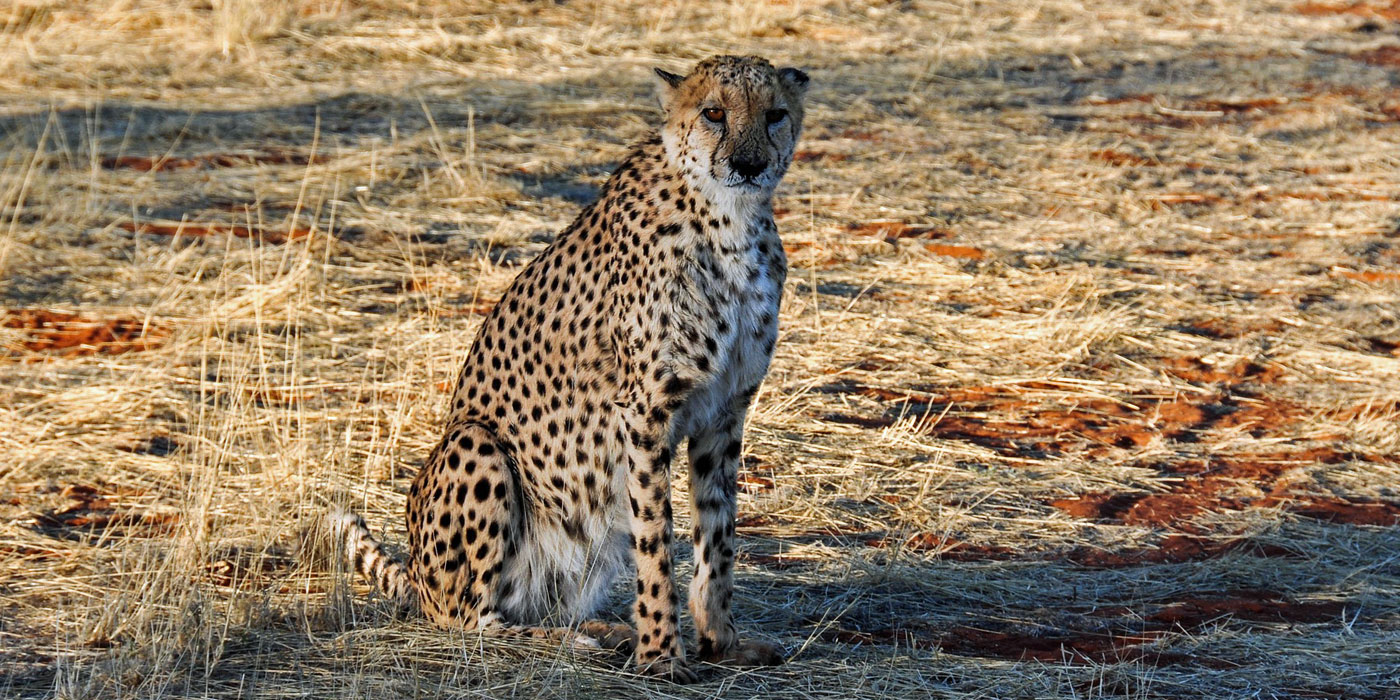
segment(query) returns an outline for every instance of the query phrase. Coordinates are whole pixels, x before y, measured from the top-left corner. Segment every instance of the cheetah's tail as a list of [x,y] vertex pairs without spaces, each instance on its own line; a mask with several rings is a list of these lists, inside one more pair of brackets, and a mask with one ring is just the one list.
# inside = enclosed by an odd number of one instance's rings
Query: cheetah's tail
[[412,584],[406,567],[387,552],[381,543],[374,538],[361,515],[344,510],[334,509],[326,515],[326,524],[333,541],[342,544],[356,571],[369,578],[380,591],[401,603],[416,604],[418,595],[416,589]]

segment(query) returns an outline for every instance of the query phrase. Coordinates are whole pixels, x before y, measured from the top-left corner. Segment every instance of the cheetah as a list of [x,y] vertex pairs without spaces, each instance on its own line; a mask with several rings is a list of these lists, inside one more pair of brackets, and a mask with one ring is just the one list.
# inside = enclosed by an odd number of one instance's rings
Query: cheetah
[[[664,114],[664,124],[635,145],[592,203],[520,272],[478,331],[455,387],[443,439],[429,454],[407,497],[408,560],[396,562],[371,535],[360,516],[338,511],[329,518],[356,567],[386,594],[416,606],[434,625],[633,650],[639,671],[683,683],[696,681],[679,633],[671,493],[672,460],[682,439],[687,439],[695,568],[688,595],[699,660],[737,665],[781,664],[784,652],[776,644],[740,638],[731,613],[735,543],[736,483],[746,411],[767,372],[774,348],[787,260],[773,218],[771,196],[791,161],[803,120],[808,76],[798,68],[777,68],[761,57],[716,56],[703,60],[686,76],[655,70]],[[614,577],[635,564],[634,626],[590,620]]]

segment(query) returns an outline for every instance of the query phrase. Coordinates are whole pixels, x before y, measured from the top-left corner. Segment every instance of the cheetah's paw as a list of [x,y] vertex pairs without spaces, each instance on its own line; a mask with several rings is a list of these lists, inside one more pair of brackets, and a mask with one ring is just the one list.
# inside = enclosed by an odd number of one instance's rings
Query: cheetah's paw
[[663,679],[679,684],[690,684],[698,682],[699,678],[683,659],[673,657],[660,659],[643,665],[637,669],[640,674]]
[[785,659],[785,651],[779,644],[762,640],[755,640],[751,639],[738,641],[734,646],[722,653],[713,655],[705,660],[721,665],[743,667],[772,666],[784,663]]

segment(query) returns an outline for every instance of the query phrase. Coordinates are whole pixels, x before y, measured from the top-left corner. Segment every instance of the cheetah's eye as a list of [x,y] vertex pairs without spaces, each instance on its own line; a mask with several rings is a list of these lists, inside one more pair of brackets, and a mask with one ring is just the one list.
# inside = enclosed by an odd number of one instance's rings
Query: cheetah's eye
[[767,111],[765,114],[766,121],[770,125],[776,124],[784,120],[788,115],[787,110],[781,109],[773,109]]
[[721,108],[707,108],[702,111],[702,115],[709,121],[715,123],[720,123],[724,121],[726,114],[725,110]]

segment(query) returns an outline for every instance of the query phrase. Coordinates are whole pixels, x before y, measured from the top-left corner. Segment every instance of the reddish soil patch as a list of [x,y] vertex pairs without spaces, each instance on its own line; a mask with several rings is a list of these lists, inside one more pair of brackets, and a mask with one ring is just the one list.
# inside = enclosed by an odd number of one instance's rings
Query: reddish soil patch
[[1059,454],[1076,449],[1087,454],[1095,454],[1110,448],[1131,448],[1144,446],[1155,439],[1194,441],[1199,433],[1214,429],[1249,428],[1251,433],[1265,434],[1269,428],[1290,424],[1300,416],[1300,408],[1285,403],[1265,401],[1238,402],[1228,395],[1194,400],[1164,400],[1153,397],[1131,398],[1131,403],[1100,399],[1081,400],[1070,406],[1050,408],[1022,400],[1004,400],[986,405],[984,409],[992,418],[977,418],[947,415],[927,427],[927,433],[948,439],[964,440],[1015,455],[1031,453]]
[[980,260],[987,257],[986,252],[981,249],[975,247],[952,245],[936,243],[925,243],[923,247],[927,251],[933,254],[941,256],[974,260]]
[[1351,58],[1368,64],[1383,67],[1395,67],[1400,66],[1400,46],[1388,45],[1368,51],[1350,54]]
[[839,133],[839,137],[862,141],[881,141],[885,140],[885,135],[877,132],[852,128],[848,128]]
[[1156,665],[1172,665],[1190,663],[1185,655],[1166,653],[1152,653],[1139,647],[1162,638],[1166,634],[1153,631],[1137,633],[1105,634],[1063,634],[1039,635],[1011,632],[1002,632],[966,627],[954,627],[936,644],[946,652],[966,656],[986,657],[1025,661],[1085,663],[1140,662]]
[[1206,594],[1178,599],[1149,614],[1142,615],[1141,619],[1149,623],[1161,623],[1188,630],[1210,623],[1225,617],[1248,621],[1310,624],[1339,620],[1345,608],[1345,603],[1338,601],[1293,602],[1279,594],[1266,591],[1238,591],[1221,594]]
[[117,227],[135,233],[181,237],[204,237],[227,234],[242,238],[252,238],[266,243],[279,244],[310,236],[312,232],[310,228],[296,227],[285,230],[268,229],[237,224],[219,224],[182,222],[178,223],[122,222]]
[[[890,426],[907,415],[921,419],[922,430],[939,437],[970,442],[1012,455],[1056,454],[1077,451],[1093,455],[1111,448],[1139,448],[1157,437],[1169,440],[1194,441],[1200,432],[1215,429],[1244,429],[1256,438],[1292,424],[1305,415],[1302,408],[1288,402],[1264,399],[1242,399],[1226,392],[1212,396],[1170,400],[1151,396],[1115,400],[1094,398],[1055,405],[1026,399],[1009,387],[976,387],[939,395],[921,395],[871,387],[852,382],[834,382],[819,389],[828,393],[855,393],[883,400],[907,402],[876,417],[831,412],[820,417],[825,421],[876,429]],[[1278,374],[1248,362],[1225,370],[1197,367],[1186,361],[1177,371],[1183,376],[1228,387],[1246,381],[1272,381]]]
[[89,533],[119,529],[127,533],[139,533],[143,535],[157,535],[170,533],[181,517],[174,513],[152,513],[120,508],[117,502],[133,494],[126,492],[115,493],[87,485],[70,485],[62,490],[62,495],[75,502],[66,508],[35,514],[35,522],[42,528],[61,531],[81,530]]
[[1276,482],[1288,470],[1312,464],[1337,464],[1359,456],[1327,448],[1314,448],[1303,450],[1239,455],[1183,462],[1171,465],[1171,471],[1184,476],[1168,492],[1154,494],[1090,493],[1077,498],[1052,501],[1050,505],[1076,517],[1131,525],[1170,528],[1194,533],[1198,530],[1188,521],[1204,512],[1278,507],[1303,516],[1346,524],[1387,525],[1400,524],[1400,503],[1320,497],[1295,493],[1285,485]]
[[1290,512],[1316,519],[1340,524],[1359,525],[1392,526],[1400,525],[1400,503],[1383,501],[1310,498],[1303,498],[1296,504],[1289,507]]
[[1123,151],[1111,149],[1101,149],[1089,153],[1089,158],[1120,166],[1144,166],[1160,164],[1152,159]]
[[1214,490],[1210,482],[1200,482],[1196,490],[1186,490],[1178,493],[1156,494],[1135,499],[1124,509],[1116,515],[1116,520],[1125,525],[1158,526],[1179,525],[1208,510],[1242,509],[1248,506],[1248,501],[1222,497],[1210,492]]
[[1223,455],[1206,459],[1185,460],[1171,465],[1172,470],[1177,473],[1190,475],[1195,478],[1210,479],[1274,480],[1284,472],[1297,467],[1313,464],[1338,464],[1360,456],[1352,453],[1340,451],[1330,447],[1315,447],[1295,450],[1281,450],[1231,455]]
[[178,521],[178,516],[171,514],[158,515],[102,510],[93,510],[81,504],[58,511],[40,514],[36,516],[37,521],[44,525],[52,527],[77,528],[92,530],[105,530],[110,528],[139,526],[161,531],[167,531],[168,527]]
[[954,232],[944,228],[933,226],[918,226],[896,221],[873,221],[857,224],[849,224],[846,229],[853,234],[867,236],[877,236],[892,244],[901,239],[938,239],[950,237]]
[[866,417],[840,413],[829,413],[821,416],[821,420],[828,422],[841,424],[854,425],[865,428],[874,429],[878,429],[888,427],[892,425],[896,422],[894,419],[881,417],[877,418]]
[[746,473],[742,473],[737,476],[737,483],[739,488],[748,493],[762,492],[771,490],[776,487],[773,479]]
[[1073,499],[1062,499],[1051,501],[1050,505],[1072,516],[1085,519],[1100,520],[1112,517],[1130,507],[1143,497],[1138,495],[1101,492],[1092,492]]
[[25,331],[25,337],[13,345],[30,352],[48,352],[66,357],[103,354],[110,355],[149,350],[161,346],[170,336],[170,328],[159,323],[131,317],[101,319],[74,313],[32,309],[7,309],[0,318],[0,327]]
[[1310,16],[1326,16],[1349,15],[1375,19],[1381,19],[1393,21],[1400,21],[1400,2],[1393,1],[1388,4],[1370,4],[1363,2],[1354,2],[1347,4],[1339,4],[1316,2],[1306,2],[1295,5],[1293,9],[1300,14]]
[[970,442],[1002,452],[1019,455],[1057,453],[1073,448],[1086,439],[1103,445],[1127,448],[1144,445],[1151,440],[1152,432],[1135,423],[1125,422],[1126,409],[1110,402],[1090,401],[1070,410],[1026,410],[1032,407],[1028,403],[1007,401],[998,405],[997,418],[981,419],[950,415],[943,418],[927,430],[940,438]]
[[103,168],[134,170],[144,172],[153,172],[215,168],[241,167],[258,164],[283,164],[304,165],[309,162],[309,157],[305,154],[282,151],[265,151],[267,152],[239,154],[216,153],[185,157],[145,156],[119,156],[103,158],[101,162]]
[[[845,379],[816,388],[818,392],[856,394],[892,404],[879,417],[829,412],[822,420],[874,429],[913,418],[913,429],[942,438],[974,443],[1017,458],[1070,454],[1096,456],[1117,448],[1139,448],[1158,440],[1195,443],[1207,431],[1234,430],[1262,438],[1283,433],[1309,415],[1306,407],[1282,400],[1233,394],[1232,388],[1246,383],[1256,387],[1278,381],[1283,371],[1275,366],[1245,361],[1214,366],[1190,356],[1158,360],[1162,371],[1194,383],[1219,387],[1212,395],[1174,397],[1130,396],[1123,399],[1087,398],[1072,401],[1028,398],[1032,385],[974,387],[952,390],[921,386],[917,392],[880,388]],[[1173,460],[1160,465],[1170,489],[1160,493],[1101,492],[1052,501],[1050,505],[1076,517],[1118,524],[1151,527],[1187,534],[1166,539],[1155,548],[1119,553],[1085,549],[1069,553],[1068,560],[1088,566],[1126,566],[1213,558],[1239,548],[1240,544],[1185,536],[1207,534],[1193,521],[1203,513],[1276,507],[1298,515],[1345,524],[1400,525],[1400,502],[1325,497],[1297,491],[1280,477],[1291,470],[1312,465],[1341,463],[1352,460],[1389,461],[1385,456],[1351,454],[1328,446]],[[982,548],[923,534],[903,546],[968,559],[1007,558],[1011,550]],[[888,547],[898,543],[879,537],[865,541],[868,546]],[[1263,551],[1265,557],[1288,554],[1283,551]]]
[[20,558],[31,561],[48,561],[58,559],[71,552],[71,549],[67,552],[59,550],[22,545],[6,545],[0,545],[0,554]]
[[1338,270],[1337,273],[1343,277],[1358,281],[1375,284],[1380,284],[1400,282],[1400,271],[1364,271]]
[[1281,367],[1273,364],[1263,365],[1248,361],[1241,361],[1229,366],[1205,363],[1201,358],[1186,356],[1157,359],[1155,364],[1161,367],[1168,374],[1194,383],[1235,385],[1248,381],[1266,384],[1277,383],[1285,373]]
[[1228,113],[1242,113],[1274,109],[1289,104],[1290,100],[1285,97],[1276,96],[1272,97],[1231,99],[1205,99],[1192,101],[1189,105],[1189,109],[1199,111],[1218,111]]

